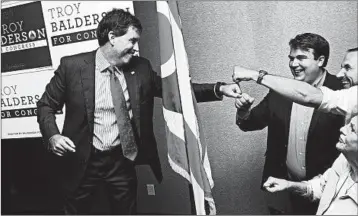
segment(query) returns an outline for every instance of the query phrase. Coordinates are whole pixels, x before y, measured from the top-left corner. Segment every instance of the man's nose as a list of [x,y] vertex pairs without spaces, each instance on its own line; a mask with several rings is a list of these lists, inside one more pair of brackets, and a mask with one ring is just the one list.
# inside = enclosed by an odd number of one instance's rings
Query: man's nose
[[292,60],[291,63],[291,67],[297,67],[299,65],[297,60],[296,59],[296,58]]
[[336,77],[340,78],[345,76],[345,70],[342,68],[338,73],[336,76]]
[[341,134],[345,135],[347,130],[347,125],[340,128],[340,130]]

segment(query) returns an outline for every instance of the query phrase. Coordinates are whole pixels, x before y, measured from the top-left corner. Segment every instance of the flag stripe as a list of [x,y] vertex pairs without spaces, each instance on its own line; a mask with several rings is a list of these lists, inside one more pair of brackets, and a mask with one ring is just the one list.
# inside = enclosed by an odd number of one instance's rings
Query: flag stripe
[[[177,2],[178,1],[168,1],[167,3],[171,14],[173,18],[172,22],[173,21],[175,21],[175,23],[181,30],[182,28],[182,26],[180,18],[179,13]],[[172,24],[173,26],[173,23]]]
[[168,158],[169,162],[170,165],[173,170],[181,175],[190,182],[191,182],[190,176],[188,172],[187,173],[188,168],[182,168],[184,167],[180,166],[180,163],[174,161],[176,160],[172,159],[171,155],[168,154]]
[[161,76],[164,78],[171,75],[172,74],[176,71],[175,63],[175,59],[173,53],[172,54],[169,58],[170,59],[161,65],[162,72]]
[[158,26],[160,26],[159,30],[160,46],[160,55],[162,71],[162,77],[168,76],[166,75],[163,76],[163,72],[165,74],[169,74],[173,73],[176,68],[176,66],[174,56],[174,50],[173,42],[171,34],[172,34],[171,30],[170,17],[165,12],[163,7],[157,6],[158,12]]
[[168,127],[169,132],[173,133],[173,134],[185,143],[184,130],[183,126],[182,128],[183,122],[183,118],[182,114],[169,110],[164,107],[163,108],[163,114],[166,124],[167,129]]
[[162,77],[162,88],[166,90],[162,93],[163,102],[163,106],[168,110],[180,113],[182,113],[182,110],[180,100],[179,88],[176,69],[171,75],[164,77]]

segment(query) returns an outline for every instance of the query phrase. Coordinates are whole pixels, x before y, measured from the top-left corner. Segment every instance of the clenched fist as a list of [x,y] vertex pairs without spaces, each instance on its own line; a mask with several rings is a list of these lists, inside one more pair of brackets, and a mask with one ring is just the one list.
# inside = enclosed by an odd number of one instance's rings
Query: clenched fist
[[75,152],[75,146],[73,142],[67,137],[63,136],[59,134],[56,134],[51,137],[49,141],[50,147],[49,145],[49,150],[55,154],[59,156],[63,156],[65,153],[70,152]]

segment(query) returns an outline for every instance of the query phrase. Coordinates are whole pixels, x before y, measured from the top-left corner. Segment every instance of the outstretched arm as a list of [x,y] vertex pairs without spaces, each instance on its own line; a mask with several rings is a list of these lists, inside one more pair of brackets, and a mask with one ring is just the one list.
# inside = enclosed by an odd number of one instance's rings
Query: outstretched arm
[[[193,90],[198,103],[199,102],[205,102],[222,100],[224,95],[226,97],[236,98],[241,95],[241,90],[238,84],[234,83],[228,83],[218,82],[216,83],[192,83]],[[162,97],[162,89],[163,83],[162,79],[153,69],[149,61],[147,59],[147,64],[148,68],[151,72],[151,78],[154,88],[154,95],[157,97]],[[174,75],[174,78],[169,76],[164,79],[177,79]],[[169,83],[171,82],[166,82]]]
[[[307,198],[312,201],[316,201],[321,199],[324,190],[327,184],[328,179],[332,172],[337,172],[332,168],[328,168],[322,175],[320,174],[310,180],[306,181],[296,182],[286,180],[272,177],[269,177],[263,186],[266,190],[273,193],[286,190],[299,195]],[[340,155],[340,157],[336,160],[335,164],[341,163],[340,162],[344,156]]]
[[296,182],[290,181],[283,179],[276,178],[272,177],[269,177],[267,181],[263,184],[263,187],[268,191],[273,193],[275,192],[284,191],[286,190],[302,196],[308,195],[309,188],[309,184],[306,182]]
[[[283,96],[299,104],[306,106],[317,108],[319,107],[321,103],[323,98],[323,94],[320,89],[314,87],[304,82],[299,81],[292,79],[287,78],[269,74],[262,77],[261,84]],[[259,72],[254,70],[249,69],[238,66],[235,66],[233,73],[233,82],[248,81],[252,80],[256,82],[259,76]]]

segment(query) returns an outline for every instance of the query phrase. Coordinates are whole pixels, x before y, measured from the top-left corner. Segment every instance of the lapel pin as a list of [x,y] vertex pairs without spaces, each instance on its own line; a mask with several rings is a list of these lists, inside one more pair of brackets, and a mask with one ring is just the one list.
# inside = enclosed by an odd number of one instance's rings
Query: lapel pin
[[136,71],[132,71],[131,74],[133,75],[135,72]]

